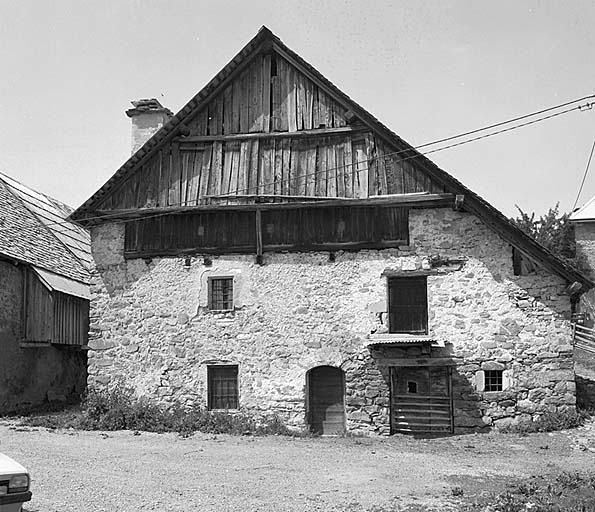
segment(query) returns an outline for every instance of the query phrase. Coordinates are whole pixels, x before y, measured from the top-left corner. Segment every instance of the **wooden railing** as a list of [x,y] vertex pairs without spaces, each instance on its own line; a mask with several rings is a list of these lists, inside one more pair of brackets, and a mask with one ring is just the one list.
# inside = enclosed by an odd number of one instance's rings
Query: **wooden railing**
[[573,331],[574,345],[575,347],[588,352],[595,353],[595,329],[589,328],[573,322]]

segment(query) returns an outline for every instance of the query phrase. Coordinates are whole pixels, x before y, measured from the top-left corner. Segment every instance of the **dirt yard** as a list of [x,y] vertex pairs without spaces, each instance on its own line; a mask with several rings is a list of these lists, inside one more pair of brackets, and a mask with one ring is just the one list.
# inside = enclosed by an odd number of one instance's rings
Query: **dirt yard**
[[467,497],[491,490],[500,490],[519,477],[566,471],[587,471],[595,469],[595,425],[589,425],[573,431],[522,436],[514,434],[494,434],[458,436],[434,439],[417,439],[402,436],[387,438],[307,438],[195,435],[186,439],[174,434],[152,434],[126,431],[111,433],[48,430],[19,426],[14,423],[0,422],[0,450],[24,464],[31,471],[33,499],[25,508],[28,512],[109,511],[273,511],[458,510],[452,503],[453,488],[462,488]]

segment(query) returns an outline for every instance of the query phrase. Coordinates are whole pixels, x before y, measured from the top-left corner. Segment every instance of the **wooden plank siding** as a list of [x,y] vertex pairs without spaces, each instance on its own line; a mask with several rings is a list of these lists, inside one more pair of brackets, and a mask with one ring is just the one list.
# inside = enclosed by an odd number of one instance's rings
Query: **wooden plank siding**
[[195,205],[208,203],[211,196],[228,195],[264,194],[361,198],[379,195],[419,192],[442,193],[446,190],[432,181],[413,161],[401,159],[397,149],[387,144],[355,118],[348,118],[346,109],[280,55],[274,52],[256,56],[251,63],[195,114],[191,113],[184,122],[189,134],[164,143],[119,187],[104,198],[97,209],[117,209]]
[[255,253],[276,251],[357,249],[366,248],[394,247],[408,243],[408,207],[354,207],[346,206],[334,208],[310,208],[246,211],[227,210],[196,213],[192,212],[155,217],[148,217],[127,222],[125,226],[125,256],[132,257],[166,255],[186,253]]
[[26,271],[26,298],[24,330],[24,337],[26,341],[37,342],[52,342],[53,334],[54,307],[52,294],[36,276],[32,271]]
[[26,296],[24,328],[24,339],[28,342],[40,342],[71,345],[85,345],[88,339],[89,321],[89,301],[56,291],[50,291],[32,272],[28,271],[26,281]]
[[85,345],[88,336],[89,324],[89,301],[77,297],[54,291],[54,314],[53,343],[71,345]]

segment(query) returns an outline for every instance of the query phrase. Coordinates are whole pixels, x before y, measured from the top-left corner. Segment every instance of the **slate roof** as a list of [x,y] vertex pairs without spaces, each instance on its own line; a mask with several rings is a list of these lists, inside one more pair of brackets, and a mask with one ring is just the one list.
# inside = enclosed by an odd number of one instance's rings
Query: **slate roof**
[[41,268],[62,276],[84,283],[89,283],[89,266],[91,262],[90,239],[88,231],[66,219],[74,210],[63,203],[31,189],[0,172],[0,255]]
[[318,71],[289,48],[264,25],[255,37],[201,90],[117,170],[109,180],[71,215],[72,220],[84,223],[94,219],[94,207],[107,195],[123,183],[138,167],[147,158],[165,142],[178,135],[184,127],[184,120],[197,111],[213,97],[222,90],[235,72],[260,52],[272,49],[291,62],[322,88],[333,98],[353,112],[355,116],[392,146],[397,149],[404,159],[415,158],[418,165],[435,181],[443,185],[451,193],[465,196],[463,209],[479,217],[490,228],[522,253],[571,283],[578,281],[583,285],[582,291],[595,287],[595,283],[559,258],[517,227],[497,209],[419,152],[338,88]]

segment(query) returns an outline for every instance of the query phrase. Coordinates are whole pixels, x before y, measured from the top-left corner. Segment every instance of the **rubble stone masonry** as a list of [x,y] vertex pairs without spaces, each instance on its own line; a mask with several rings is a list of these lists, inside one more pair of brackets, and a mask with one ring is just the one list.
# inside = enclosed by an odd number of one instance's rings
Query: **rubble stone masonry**
[[[564,410],[575,406],[569,299],[562,278],[541,270],[526,276],[513,276],[512,248],[472,215],[445,208],[410,210],[410,245],[396,249],[337,252],[333,262],[327,253],[264,253],[264,265],[256,265],[254,255],[214,256],[210,266],[205,266],[202,255],[195,255],[187,269],[183,257],[124,259],[124,224],[103,224],[92,229],[93,255],[97,266],[93,275],[89,364],[89,386],[111,386],[120,381],[163,403],[207,404],[207,365],[227,363],[239,365],[239,397],[241,409],[277,412],[292,425],[304,427],[307,371],[326,364],[344,370],[347,431],[390,434],[390,387],[388,358],[415,358],[421,356],[421,347],[370,346],[370,334],[386,331],[387,279],[382,273],[428,270],[428,322],[431,335],[445,346],[432,348],[431,356],[452,359],[453,404],[455,431],[501,426],[513,422],[528,421],[547,411]],[[207,308],[207,277],[233,276],[235,310],[215,313]],[[484,370],[503,369],[504,389],[500,392],[482,392]]]

